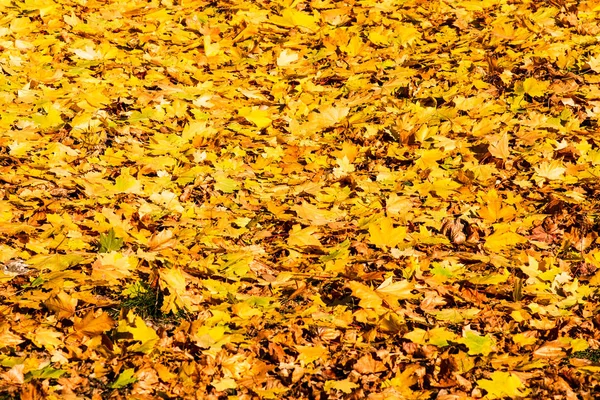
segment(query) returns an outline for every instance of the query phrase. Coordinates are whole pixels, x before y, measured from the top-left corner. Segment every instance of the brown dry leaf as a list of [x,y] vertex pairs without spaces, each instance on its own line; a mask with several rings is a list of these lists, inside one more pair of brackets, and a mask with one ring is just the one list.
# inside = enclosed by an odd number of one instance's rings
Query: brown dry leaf
[[420,309],[424,311],[429,313],[437,309],[436,308],[447,304],[446,300],[435,291],[428,291],[423,299],[420,304]]
[[173,247],[176,243],[176,241],[173,237],[173,232],[168,229],[164,230],[152,235],[148,243],[150,251],[158,251],[166,249]]
[[10,331],[10,326],[7,324],[2,324],[0,327],[0,348],[9,347],[13,347],[18,345],[24,341],[20,336]]
[[76,298],[72,298],[70,295],[63,291],[60,291],[49,298],[43,304],[51,311],[55,313],[58,319],[64,319],[69,318],[74,315],[78,301]]
[[362,374],[368,374],[380,372],[387,370],[387,367],[380,361],[376,360],[369,354],[363,356],[354,364],[353,369],[358,372]]
[[6,384],[11,385],[18,386],[24,383],[25,376],[24,375],[24,369],[26,365],[22,364],[15,365],[7,371],[1,374],[2,381]]
[[76,331],[88,336],[95,336],[105,332],[111,329],[115,326],[115,321],[106,313],[102,311],[96,312],[91,310],[86,313],[83,319],[75,318],[74,328]]
[[467,238],[464,231],[466,225],[459,219],[451,220],[453,219],[444,219],[441,229],[442,234],[447,236],[452,242],[459,245],[465,242]]
[[547,342],[533,352],[534,357],[538,358],[551,359],[555,359],[564,358],[566,355],[566,350],[569,346],[559,341],[554,341],[550,342]]

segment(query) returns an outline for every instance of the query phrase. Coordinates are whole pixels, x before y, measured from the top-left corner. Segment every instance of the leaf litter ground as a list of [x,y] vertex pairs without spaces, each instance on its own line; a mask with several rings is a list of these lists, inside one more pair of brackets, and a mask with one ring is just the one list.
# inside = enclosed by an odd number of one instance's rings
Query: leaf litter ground
[[423,1],[273,2],[0,0],[0,183],[0,260],[3,264],[0,330],[0,389],[3,398],[251,398],[336,399],[597,398],[599,391],[598,287],[600,283],[598,232],[600,70],[599,5],[592,1]]

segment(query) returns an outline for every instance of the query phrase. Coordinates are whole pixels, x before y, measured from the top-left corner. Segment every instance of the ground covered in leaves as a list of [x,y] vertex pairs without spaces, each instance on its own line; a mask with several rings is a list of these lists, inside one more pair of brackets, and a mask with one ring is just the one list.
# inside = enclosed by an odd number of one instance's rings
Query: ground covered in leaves
[[331,399],[596,398],[600,393],[599,241],[600,109],[600,4],[594,1],[393,1],[190,1],[0,0],[0,263],[0,398],[249,398]]

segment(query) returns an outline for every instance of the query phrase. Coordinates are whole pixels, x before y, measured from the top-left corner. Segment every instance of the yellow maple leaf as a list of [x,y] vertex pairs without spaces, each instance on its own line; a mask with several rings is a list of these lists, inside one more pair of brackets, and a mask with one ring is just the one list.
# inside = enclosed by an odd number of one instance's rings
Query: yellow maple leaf
[[523,92],[533,97],[540,97],[547,93],[550,83],[546,81],[539,81],[534,78],[527,78],[523,83]]
[[335,157],[341,159],[346,157],[350,163],[354,162],[359,152],[359,148],[355,144],[351,142],[343,142],[341,150],[335,151],[330,154]]
[[329,352],[327,348],[321,345],[309,345],[305,346],[301,345],[294,346],[298,354],[298,360],[302,366],[312,363],[317,360],[326,361],[329,357]]
[[420,380],[418,373],[419,369],[422,368],[419,364],[409,364],[406,366],[398,370],[395,377],[390,379],[386,380],[381,384],[382,388],[395,387],[399,388],[404,396],[398,398],[414,397],[413,392],[410,388],[412,386]]
[[156,192],[151,194],[149,198],[151,201],[172,211],[180,213],[184,213],[184,209],[179,200],[177,194],[168,190],[164,190],[160,193]]
[[491,379],[481,379],[477,381],[479,387],[487,391],[486,398],[490,399],[511,398],[523,397],[527,395],[529,391],[517,376],[509,372],[495,371],[490,375]]
[[259,310],[250,306],[248,303],[244,302],[233,304],[232,309],[232,313],[239,317],[243,320],[248,320],[254,316],[261,316],[263,313]]
[[64,291],[60,291],[49,298],[43,303],[49,310],[56,313],[58,319],[63,319],[68,318],[74,315],[78,300],[72,297]]
[[173,237],[173,233],[171,229],[166,229],[152,235],[148,242],[149,250],[152,251],[159,251],[171,248],[176,245],[177,241]]
[[485,245],[483,246],[492,251],[498,251],[506,247],[512,246],[516,244],[524,243],[528,242],[526,238],[514,232],[508,231],[500,231],[494,233],[486,238]]
[[349,281],[346,286],[351,289],[353,296],[354,296],[360,299],[359,306],[366,309],[370,309],[379,310],[382,305],[382,298],[370,287],[359,282],[353,281]]
[[505,132],[500,138],[494,138],[490,140],[490,144],[488,150],[492,156],[503,160],[507,160],[509,158],[510,154],[509,141],[508,136]]
[[332,389],[339,390],[344,393],[349,394],[355,389],[359,387],[359,385],[347,379],[338,381],[328,380],[326,381],[324,387],[325,392],[330,392]]
[[426,150],[417,150],[416,152],[419,156],[418,160],[416,161],[415,166],[420,169],[436,168],[439,167],[438,161],[446,156],[446,153],[438,149],[430,149]]
[[168,295],[164,298],[161,310],[166,313],[171,312],[175,314],[180,310],[192,310],[193,306],[190,295],[187,290],[187,285],[186,278],[180,268],[166,268],[160,270],[160,285],[162,289],[168,289]]
[[119,193],[124,193],[143,194],[142,187],[141,183],[133,176],[130,173],[130,168],[123,168],[120,175],[115,179],[114,190]]
[[285,67],[290,65],[296,62],[299,58],[299,57],[298,53],[291,51],[287,49],[283,49],[285,50],[282,50],[277,58],[277,65],[280,67]]
[[495,348],[496,343],[494,339],[490,334],[483,336],[480,335],[475,331],[468,329],[463,332],[463,337],[457,340],[457,342],[464,344],[468,347],[468,354],[471,355],[483,354],[485,356],[489,355]]
[[368,37],[370,41],[374,44],[378,46],[382,46],[383,47],[389,45],[390,39],[394,36],[391,32],[380,25],[377,25],[377,27],[369,32]]
[[406,280],[402,280],[394,282],[392,277],[390,275],[375,291],[378,295],[382,297],[391,304],[399,299],[408,299],[416,297],[412,292],[414,285],[410,282]]
[[336,162],[338,165],[338,167],[333,168],[333,174],[336,178],[340,178],[348,175],[354,172],[355,172],[355,167],[349,160],[345,155],[342,159],[337,158]]
[[406,339],[410,340],[414,343],[420,344],[422,345],[427,344],[431,344],[439,347],[443,347],[449,345],[448,341],[453,341],[458,337],[454,332],[449,331],[445,328],[434,328],[427,331],[419,328],[415,328],[403,336]]
[[405,216],[413,207],[413,201],[407,196],[400,196],[393,192],[386,201],[386,210],[388,215]]
[[537,176],[551,180],[557,180],[561,179],[563,174],[568,170],[563,166],[561,162],[557,160],[553,160],[549,162],[547,161],[540,162],[537,166],[534,166],[534,169]]
[[407,231],[405,227],[401,226],[394,228],[392,219],[388,217],[383,217],[378,221],[369,225],[369,239],[370,243],[384,250],[395,247],[405,239],[407,235]]
[[271,113],[268,109],[261,109],[258,107],[242,107],[238,112],[240,116],[241,116],[261,129],[265,128],[271,125],[272,122]]
[[190,336],[197,346],[201,348],[220,348],[225,344],[229,343],[231,338],[226,327],[222,325],[211,326],[206,324],[200,324],[196,322],[192,324]]
[[481,209],[479,211],[479,216],[488,222],[493,223],[499,220],[510,220],[515,216],[516,212],[515,207],[508,205],[503,205],[503,199],[498,194],[496,190],[492,189],[486,193],[480,194],[480,201],[482,205]]
[[312,112],[308,117],[308,125],[311,129],[318,130],[329,128],[334,126],[341,122],[349,113],[349,107],[345,107],[341,106],[337,107],[329,105],[320,108],[318,112]]
[[421,195],[424,196],[430,193],[434,194],[444,199],[446,199],[451,196],[455,194],[457,189],[462,185],[450,178],[444,178],[442,179],[433,179],[433,182],[427,181],[419,185],[415,185]]
[[131,334],[131,340],[138,342],[128,347],[128,351],[148,353],[154,348],[158,341],[159,337],[154,329],[148,326],[142,318],[134,314],[133,310],[129,312],[125,319],[120,319],[117,329],[117,333],[127,333]]
[[210,36],[206,34],[203,38],[204,49],[206,57],[210,57],[218,55],[220,50],[220,46],[219,43],[213,43]]
[[597,73],[600,73],[600,56],[593,56],[595,57],[590,57],[590,58],[587,62],[588,65],[591,70]]
[[289,246],[305,247],[312,246],[320,247],[322,245],[316,235],[318,228],[313,226],[302,229],[300,224],[298,224],[293,226],[292,230],[288,238],[287,242]]
[[422,37],[422,33],[416,28],[412,25],[408,24],[403,24],[402,26],[395,30],[394,34],[397,35],[397,39],[402,46],[405,47],[412,45],[416,41]]
[[0,326],[0,349],[4,349],[6,347],[15,347],[24,341],[21,336],[14,333],[10,331],[8,323],[3,322]]
[[92,107],[97,108],[102,108],[111,102],[111,99],[105,95],[101,89],[92,90],[84,92],[83,97]]
[[[27,334],[28,340],[29,339],[39,347],[43,347],[48,350],[52,352],[57,348],[64,344],[64,335],[61,333],[50,327],[37,327],[34,332],[30,332]],[[6,344],[6,342],[2,341],[2,344]],[[1,334],[0,338],[2,338]]]
[[333,222],[337,220],[341,217],[343,217],[343,214],[327,210],[322,209],[312,204],[303,201],[301,205],[295,205],[291,207],[291,210],[295,211],[297,215],[301,220],[301,222],[312,225],[317,226],[321,226]]
[[114,320],[106,313],[102,311],[97,313],[90,309],[83,319],[77,317],[74,324],[74,329],[79,332],[91,337],[101,334],[106,331],[110,330],[114,325]]
[[78,57],[84,60],[88,60],[89,61],[102,59],[102,55],[99,51],[95,50],[93,46],[91,45],[86,45],[84,49],[71,49],[71,52],[75,54]]
[[277,25],[287,27],[302,27],[314,32],[319,31],[318,18],[307,13],[293,9],[289,8],[283,11],[281,16],[271,16],[270,19],[271,22]]
[[351,38],[346,45],[341,45],[339,49],[348,54],[349,56],[353,57],[361,53],[364,49],[366,45],[361,39],[360,36],[356,35]]
[[64,122],[62,119],[60,111],[56,107],[52,106],[44,107],[45,114],[36,114],[32,116],[32,120],[37,123],[40,129],[44,130],[62,125]]
[[218,391],[223,391],[231,389],[236,389],[238,386],[237,382],[232,378],[223,378],[218,380],[211,382],[211,386],[212,386]]
[[125,256],[121,253],[113,251],[109,253],[100,254],[96,260],[92,265],[92,279],[96,281],[105,281],[111,284],[118,284],[120,280],[131,275],[132,272],[137,264],[135,257]]

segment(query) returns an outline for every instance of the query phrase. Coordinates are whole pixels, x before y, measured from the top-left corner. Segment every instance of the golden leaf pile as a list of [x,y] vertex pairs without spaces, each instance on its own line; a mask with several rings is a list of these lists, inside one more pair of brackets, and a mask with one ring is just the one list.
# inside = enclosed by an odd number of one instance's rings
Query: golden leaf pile
[[600,355],[598,288],[600,284],[599,204],[600,8],[594,1],[295,1],[268,2],[183,0],[124,1],[0,0],[0,286],[0,393],[7,398],[73,398],[330,399],[596,398]]

